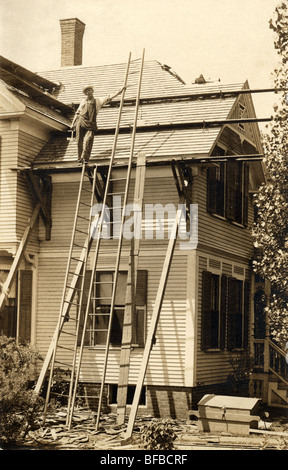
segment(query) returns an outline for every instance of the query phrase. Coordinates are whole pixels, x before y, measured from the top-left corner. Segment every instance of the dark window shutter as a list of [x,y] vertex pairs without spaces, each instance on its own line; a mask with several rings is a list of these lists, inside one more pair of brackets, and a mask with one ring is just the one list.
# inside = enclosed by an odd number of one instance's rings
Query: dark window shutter
[[135,308],[134,319],[132,327],[132,344],[142,348],[145,344],[145,325],[146,309],[143,305],[143,307],[137,307]]
[[248,224],[248,217],[249,197],[249,166],[246,162],[244,165],[244,199],[243,218],[243,223],[246,227]]
[[249,342],[249,326],[250,298],[250,285],[248,281],[245,281],[244,284],[244,330],[243,347],[247,349]]
[[230,161],[228,162],[227,163],[227,189],[226,198],[227,202],[226,209],[227,218],[233,221],[235,220],[236,206],[236,172],[237,166],[236,162]]
[[237,302],[237,280],[233,278],[228,278],[228,305],[227,328],[227,346],[228,350],[233,350],[236,345],[236,313],[238,309]]
[[148,271],[146,270],[138,270],[137,273],[137,283],[136,292],[135,305],[138,306],[146,305],[147,303],[147,287]]
[[228,287],[228,278],[226,275],[222,275],[221,280],[221,290],[220,311],[220,349],[223,350],[225,349],[226,341],[226,335],[227,313],[227,309]]
[[137,285],[136,292],[135,305],[134,316],[132,326],[132,344],[138,345],[140,347],[144,347],[145,339],[145,326],[146,314],[147,296],[147,292],[148,270],[137,270]]
[[210,345],[211,331],[211,311],[212,307],[211,302],[211,285],[212,273],[207,271],[202,271],[202,302],[201,333],[201,349],[205,351],[205,350],[209,349]]
[[216,209],[216,167],[209,167],[207,171],[207,211],[210,212],[215,213]]
[[31,270],[20,270],[20,283],[19,306],[19,341],[23,343],[24,342],[31,342],[31,321],[32,299],[32,282],[33,274]]

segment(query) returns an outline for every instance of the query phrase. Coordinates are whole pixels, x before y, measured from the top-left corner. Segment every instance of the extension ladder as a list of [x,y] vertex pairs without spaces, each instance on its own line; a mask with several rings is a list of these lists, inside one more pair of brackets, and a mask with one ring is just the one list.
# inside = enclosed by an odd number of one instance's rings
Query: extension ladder
[[[86,331],[89,317],[96,314],[90,311],[91,300],[98,300],[93,293],[97,283],[96,272],[101,240],[101,234],[105,220],[105,209],[108,198],[115,195],[111,186],[115,180],[112,176],[112,171],[118,136],[120,126],[121,116],[130,65],[130,54],[127,66],[123,92],[119,110],[114,142],[108,170],[105,180],[105,188],[99,217],[95,228],[93,223],[91,210],[97,188],[96,185],[98,169],[96,165],[92,174],[89,166],[83,165],[73,228],[69,255],[58,323],[35,390],[38,394],[51,361],[50,371],[45,406],[45,416],[50,397],[52,386],[57,378],[57,365],[63,366],[67,368],[69,387],[66,425],[70,428],[72,424],[73,414],[78,387]],[[123,209],[114,270],[111,285],[112,292],[109,300],[110,310],[108,317],[108,325],[106,331],[106,340],[104,364],[100,391],[100,395],[93,398],[98,398],[98,408],[96,428],[98,429],[105,382],[113,315],[123,236],[123,230],[125,218],[125,213]],[[140,72],[130,153],[126,174],[121,180],[125,181],[125,188],[123,192],[123,207],[124,209],[127,202],[131,174],[141,86],[144,58],[144,50],[143,54]],[[96,239],[96,245],[90,280],[87,275],[87,259],[94,239]],[[80,201],[84,191],[88,190],[82,185],[86,175],[92,184],[92,189],[90,189],[91,198],[89,203]],[[80,319],[83,307],[85,281],[89,281],[89,288],[86,307],[84,313],[83,324],[80,326]],[[87,236],[82,244],[75,238],[78,233]],[[86,229],[77,228],[79,219],[86,223]],[[60,340],[64,336],[73,337],[72,348],[67,340]],[[90,215],[81,215],[84,204],[90,211]],[[75,248],[82,250],[80,257],[74,256]],[[64,355],[64,350],[71,359],[67,362],[62,359]],[[61,361],[58,360],[59,351],[61,351]],[[76,263],[75,268],[71,269],[72,263]]]

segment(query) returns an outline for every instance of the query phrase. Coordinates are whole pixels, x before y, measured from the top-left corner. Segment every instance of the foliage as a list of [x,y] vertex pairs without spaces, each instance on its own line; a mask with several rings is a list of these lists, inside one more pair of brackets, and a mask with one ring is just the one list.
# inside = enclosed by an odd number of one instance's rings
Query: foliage
[[272,337],[283,347],[287,340],[288,310],[288,165],[288,123],[287,116],[288,112],[287,91],[286,92],[288,72],[288,5],[286,1],[280,3],[276,9],[274,18],[270,20],[270,27],[275,34],[274,44],[280,59],[279,67],[274,70],[274,81],[279,103],[274,106],[274,113],[271,125],[266,127],[268,131],[263,137],[264,163],[266,174],[266,182],[260,188],[255,198],[257,217],[253,232],[254,242],[257,254],[254,263],[254,271],[270,281],[272,290],[271,303],[267,308],[269,316]]
[[0,335],[0,442],[2,446],[12,442],[16,442],[18,438],[24,436],[34,425],[40,410],[41,400],[37,398],[31,386],[35,377],[35,365],[38,354],[30,345],[19,345],[14,338],[9,338],[4,335]]
[[249,380],[254,366],[254,359],[249,350],[244,350],[246,351],[242,351],[236,356],[232,356],[231,354],[230,360],[229,360],[232,367],[233,375],[235,382],[239,382],[247,380]]
[[172,422],[171,420],[152,420],[149,424],[144,426],[141,430],[141,437],[142,445],[144,449],[155,450],[172,450],[175,448],[173,443],[176,438],[176,434],[174,432]]

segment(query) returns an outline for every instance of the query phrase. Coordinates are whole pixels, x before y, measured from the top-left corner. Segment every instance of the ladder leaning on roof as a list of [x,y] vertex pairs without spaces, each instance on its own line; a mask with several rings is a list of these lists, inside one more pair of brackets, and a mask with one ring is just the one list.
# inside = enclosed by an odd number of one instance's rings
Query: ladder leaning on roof
[[[129,191],[134,151],[138,113],[142,80],[144,60],[144,50],[143,52],[139,76],[137,96],[135,110],[133,129],[130,152],[127,168],[126,177],[117,178],[117,182],[121,180],[125,183],[125,188],[121,195],[123,195],[123,204],[121,222],[119,229],[119,236],[115,264],[112,281],[110,282],[111,290],[111,295],[105,300],[110,306],[106,314],[108,322],[107,328],[98,330],[106,334],[105,352],[99,398],[98,399],[98,409],[96,423],[96,431],[99,425],[107,369],[109,349],[116,293],[121,254],[124,230],[125,215],[125,208],[127,204]],[[102,229],[104,211],[102,210],[97,228],[98,234],[96,243],[95,254],[92,269],[86,308],[82,332],[81,343],[79,352],[77,372],[75,378],[73,393],[69,398],[70,402],[70,408],[68,411],[67,422],[69,429],[71,426],[80,372],[80,367],[84,345],[88,319],[91,314],[90,309],[90,299],[100,301],[105,299],[97,296],[93,298],[93,291],[95,286],[99,288],[99,284],[103,284],[95,279],[99,250],[101,239],[100,233]],[[105,192],[104,201],[107,195],[113,197],[116,193],[110,192],[109,183],[116,180],[111,178],[112,164],[109,168]],[[97,317],[99,314],[92,312],[92,316]],[[93,330],[97,333],[97,329]]]
[[[101,239],[101,233],[105,219],[105,210],[107,198],[114,195],[110,188],[110,183],[113,183],[112,170],[120,124],[122,109],[124,101],[124,94],[123,92],[120,106],[112,153],[110,160],[100,214],[95,228],[93,224],[91,211],[97,171],[95,166],[93,175],[90,179],[92,183],[92,195],[89,206],[90,210],[90,217],[85,217],[87,223],[86,232],[86,239],[83,245],[76,244],[82,251],[79,259],[74,259],[73,250],[75,246],[75,236],[77,224],[79,217],[80,199],[84,188],[83,181],[87,166],[83,165],[71,242],[64,287],[58,323],[34,392],[39,393],[42,387],[44,379],[51,363],[49,380],[46,397],[45,411],[47,411],[53,381],[57,376],[57,363],[61,363],[57,359],[58,349],[65,350],[67,355],[70,355],[69,361],[61,364],[67,368],[69,387],[66,425],[70,428],[72,423],[74,406],[77,395],[77,389],[80,373],[85,337],[89,316],[97,316],[96,312],[90,312],[91,300],[101,300],[93,295],[93,291],[97,282],[95,278]],[[108,318],[108,324],[106,331],[106,345],[100,394],[98,401],[97,428],[99,423],[106,373],[113,313],[123,237],[125,210],[123,210],[115,266],[110,303],[110,312],[106,314]],[[138,95],[135,110],[134,126],[133,130],[131,148],[126,177],[121,179],[125,181],[125,190],[123,194],[123,209],[127,202],[134,150],[134,146],[141,85],[144,60],[144,50],[143,54],[139,78]],[[85,311],[83,302],[84,284],[87,279],[87,259],[92,243],[96,237],[96,243],[95,252]],[[74,334],[74,346],[70,347],[60,344],[59,337],[65,331],[67,335]],[[125,92],[128,77],[131,53],[127,65],[124,87]],[[73,258],[77,263],[75,269],[71,270],[70,265]],[[74,332],[68,324],[71,319],[74,324]],[[76,292],[78,293],[78,302],[74,300]],[[74,313],[70,310],[73,305]],[[85,313],[82,319],[81,313]],[[72,280],[68,278],[72,275]],[[80,320],[84,323],[80,325]]]

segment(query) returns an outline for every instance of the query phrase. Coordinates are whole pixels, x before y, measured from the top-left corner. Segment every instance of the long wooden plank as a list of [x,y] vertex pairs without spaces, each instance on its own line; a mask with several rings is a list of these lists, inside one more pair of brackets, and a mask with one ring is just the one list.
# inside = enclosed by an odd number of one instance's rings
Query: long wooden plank
[[128,424],[125,436],[126,440],[131,437],[140,399],[142,389],[151,352],[152,348],[155,343],[155,335],[159,319],[165,293],[172,260],[178,234],[180,221],[181,221],[182,211],[181,207],[185,201],[184,195],[179,198],[179,205],[174,223],[171,232],[160,280],[156,297],[150,325],[147,337],[137,383],[133,401],[130,412]]
[[3,308],[6,302],[8,294],[16,275],[19,266],[23,258],[29,239],[31,233],[37,220],[41,206],[39,202],[35,208],[32,215],[31,219],[29,220],[21,241],[19,245],[14,259],[8,275],[6,280],[2,288],[2,291],[0,297],[0,310]]
[[137,280],[137,274],[139,258],[140,240],[139,234],[135,233],[136,225],[138,228],[141,223],[143,205],[146,169],[146,157],[145,153],[139,153],[137,160],[137,164],[135,181],[134,200],[135,207],[134,214],[135,219],[134,232],[134,236],[131,241],[129,270],[127,280],[127,289],[124,316],[120,361],[120,366],[118,386],[117,397],[117,421],[120,425],[124,423],[125,418],[128,384],[132,337],[132,329],[133,315],[135,307],[135,300]]
[[143,49],[139,77],[135,110],[131,143],[128,165],[126,177],[125,190],[123,201],[123,207],[119,237],[119,242],[117,250],[116,260],[114,272],[114,281],[111,301],[109,321],[105,351],[104,364],[102,377],[100,391],[96,424],[96,429],[98,429],[99,425],[102,401],[106,376],[108,360],[110,340],[112,325],[114,306],[116,294],[117,283],[123,239],[123,233],[125,218],[125,210],[127,203],[132,169],[132,165],[134,154],[137,124],[140,97],[144,65],[145,49]]
[[[100,247],[101,236],[101,232],[104,220],[105,208],[109,192],[109,184],[112,173],[113,163],[116,151],[121,119],[122,112],[130,65],[131,58],[131,54],[130,52],[127,64],[124,82],[124,90],[122,94],[119,110],[113,145],[107,176],[103,200],[103,206],[97,226],[97,232],[92,234],[93,238],[96,234],[96,244],[90,283],[87,299],[87,305],[85,313],[81,342],[79,351],[78,364],[77,370],[75,376],[74,389],[70,391],[71,397],[69,415],[69,417],[67,412],[68,424],[68,429],[71,426],[76,396],[77,386],[79,380],[81,363],[82,359],[85,338],[85,334],[88,318],[90,301],[94,284],[94,277],[95,275]],[[100,392],[99,405],[99,410],[101,405],[101,394]],[[103,386],[101,389],[103,394]],[[99,422],[99,416],[98,418],[98,424]]]

